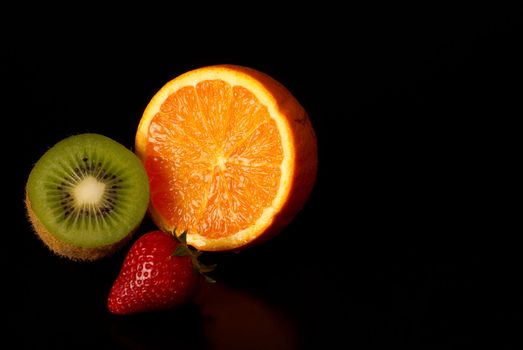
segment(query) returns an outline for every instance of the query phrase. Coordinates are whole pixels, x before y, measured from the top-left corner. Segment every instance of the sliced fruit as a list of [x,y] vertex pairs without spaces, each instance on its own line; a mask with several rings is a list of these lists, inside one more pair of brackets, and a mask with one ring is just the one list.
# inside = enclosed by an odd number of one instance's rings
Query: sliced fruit
[[136,152],[143,161],[150,180],[151,196],[150,213],[155,223],[164,231],[188,231],[187,242],[200,250],[214,251],[238,250],[271,237],[287,225],[304,205],[313,187],[317,166],[317,151],[314,130],[304,109],[286,88],[264,73],[246,67],[221,65],[200,68],[183,74],[164,85],[151,100],[142,117],[136,134]]
[[126,242],[141,222],[146,212],[149,200],[149,189],[147,176],[144,167],[136,155],[114,140],[98,134],[83,134],[73,136],[61,141],[47,151],[38,161],[30,173],[26,187],[26,206],[29,218],[37,234],[48,247],[57,254],[73,259],[94,260],[110,254]]

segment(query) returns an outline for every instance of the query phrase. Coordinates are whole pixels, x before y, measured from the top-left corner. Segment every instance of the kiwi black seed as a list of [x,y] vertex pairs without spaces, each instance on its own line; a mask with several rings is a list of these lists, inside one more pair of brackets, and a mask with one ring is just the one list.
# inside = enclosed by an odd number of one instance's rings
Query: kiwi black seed
[[131,151],[119,143],[105,136],[97,134],[80,134],[64,139],[51,148],[40,158],[31,171],[26,187],[26,206],[29,218],[37,234],[50,249],[59,255],[76,260],[95,260],[111,254],[128,241],[143,219],[149,203],[149,186],[146,172],[139,158]]

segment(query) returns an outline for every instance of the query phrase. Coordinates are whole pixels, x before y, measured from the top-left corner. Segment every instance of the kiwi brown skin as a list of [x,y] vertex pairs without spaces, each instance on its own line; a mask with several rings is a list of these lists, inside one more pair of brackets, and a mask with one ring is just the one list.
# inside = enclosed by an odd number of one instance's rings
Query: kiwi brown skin
[[112,244],[91,248],[74,246],[61,241],[51,234],[39,220],[32,210],[30,201],[26,191],[25,200],[25,204],[28,218],[36,234],[50,250],[59,256],[78,261],[94,261],[113,254],[119,249],[124,246],[129,242],[137,228],[131,231],[128,235],[118,242]]

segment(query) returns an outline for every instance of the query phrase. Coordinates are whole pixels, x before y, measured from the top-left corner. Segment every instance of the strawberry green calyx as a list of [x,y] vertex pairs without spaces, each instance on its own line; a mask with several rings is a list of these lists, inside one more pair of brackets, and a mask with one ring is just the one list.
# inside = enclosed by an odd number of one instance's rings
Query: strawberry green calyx
[[171,256],[176,256],[181,257],[188,256],[191,258],[193,269],[196,273],[202,275],[206,282],[211,283],[217,282],[206,274],[210,272],[216,268],[216,264],[210,265],[206,265],[200,262],[198,259],[201,256],[202,252],[187,244],[186,235],[187,237],[187,230],[183,231],[179,236],[176,233],[176,229],[174,229],[172,233],[175,238],[177,239],[180,244],[177,246]]

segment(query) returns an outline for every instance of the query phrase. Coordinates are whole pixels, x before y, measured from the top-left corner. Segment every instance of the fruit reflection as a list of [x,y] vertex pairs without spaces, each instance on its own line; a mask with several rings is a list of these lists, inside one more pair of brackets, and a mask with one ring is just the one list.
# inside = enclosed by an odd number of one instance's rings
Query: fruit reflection
[[284,312],[265,300],[249,293],[218,282],[214,284],[205,284],[194,303],[184,305],[168,311],[154,312],[123,316],[107,314],[108,327],[112,343],[116,346],[126,349],[179,349],[183,348],[196,349],[298,349],[297,331],[293,320]]
[[206,284],[196,300],[203,318],[204,333],[210,349],[296,349],[298,344],[296,330],[292,320],[281,310],[277,309],[267,301],[245,292],[220,283]]

